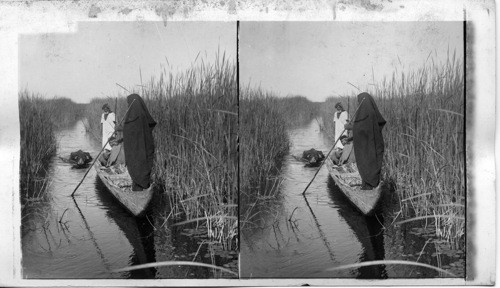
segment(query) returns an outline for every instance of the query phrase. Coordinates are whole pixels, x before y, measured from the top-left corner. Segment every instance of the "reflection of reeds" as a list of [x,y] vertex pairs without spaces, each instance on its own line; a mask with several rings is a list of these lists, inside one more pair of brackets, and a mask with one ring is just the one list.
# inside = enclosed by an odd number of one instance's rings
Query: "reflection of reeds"
[[[375,98],[379,109],[387,122],[383,132],[386,147],[384,171],[384,178],[394,184],[399,197],[405,218],[423,219],[423,217],[431,217],[435,222],[437,235],[455,244],[462,240],[465,231],[464,218],[465,191],[464,102],[464,82],[462,62],[453,55],[443,64],[437,64],[432,61],[421,68],[407,73],[395,71],[390,79],[385,79],[369,91]],[[331,113],[334,109],[334,104],[338,99],[330,98],[326,102],[322,111],[325,124],[332,122]],[[353,96],[350,100],[351,112],[357,102]]]
[[[237,238],[237,205],[238,201],[237,186],[237,126],[238,122],[237,113],[236,66],[223,57],[218,57],[213,64],[201,63],[176,76],[164,70],[158,78],[152,78],[134,91],[143,97],[151,114],[158,124],[154,130],[155,146],[155,161],[153,171],[153,179],[169,197],[174,216],[182,213],[185,223],[200,222],[205,223],[210,238],[223,244],[226,249],[234,249]],[[107,102],[114,111],[114,101],[107,99],[94,99],[89,106],[89,125],[94,134],[100,136],[99,125],[102,103]],[[122,117],[126,107],[126,100],[122,97],[118,102],[118,118]]]

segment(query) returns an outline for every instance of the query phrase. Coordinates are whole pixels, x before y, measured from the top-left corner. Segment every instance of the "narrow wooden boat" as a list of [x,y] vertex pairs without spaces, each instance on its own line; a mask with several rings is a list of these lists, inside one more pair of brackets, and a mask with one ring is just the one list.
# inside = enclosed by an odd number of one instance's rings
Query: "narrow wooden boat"
[[331,177],[340,190],[353,205],[361,212],[365,215],[369,215],[373,213],[381,197],[383,181],[380,181],[378,186],[371,190],[361,190],[361,179],[358,171],[348,172],[345,171],[345,167],[335,165],[330,158],[327,158],[325,163]]
[[135,216],[139,216],[142,215],[148,206],[153,196],[153,183],[148,189],[141,191],[131,191],[131,185],[122,185],[127,182],[132,183],[128,172],[120,174],[113,173],[110,169],[103,166],[100,161],[96,161],[94,166],[98,176],[111,193],[120,203],[124,207]]

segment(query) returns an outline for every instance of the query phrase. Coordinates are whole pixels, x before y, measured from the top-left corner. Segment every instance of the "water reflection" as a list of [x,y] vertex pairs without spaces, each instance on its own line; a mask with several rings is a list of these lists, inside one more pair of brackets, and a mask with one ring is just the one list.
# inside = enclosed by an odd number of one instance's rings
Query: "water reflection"
[[[153,262],[155,262],[154,253],[148,254],[146,252],[146,247],[154,246],[151,243],[153,238],[151,235],[153,232],[153,226],[148,223],[144,223],[145,219],[141,219],[134,217],[118,204],[118,203],[107,189],[102,181],[96,175],[95,180],[95,188],[97,199],[98,199],[102,209],[106,210],[106,216],[111,221],[115,223],[122,232],[132,247],[132,252],[129,257],[129,261],[128,266],[137,265]],[[135,270],[127,272],[122,272],[124,278],[143,279],[147,279],[154,278],[156,273],[155,268]],[[140,226],[142,229],[138,230]]]
[[[352,207],[348,200],[334,183],[333,179],[329,178],[328,183],[329,194],[335,207],[354,233],[357,239],[361,244],[363,248],[363,252],[359,260],[362,262],[380,260],[384,260],[385,256],[383,230],[383,218],[381,215],[365,216]],[[376,266],[366,266],[357,268],[359,273],[358,278],[364,278],[368,279],[379,278],[387,278],[387,274],[384,265],[378,265]]]
[[421,223],[399,226],[394,225],[394,190],[387,193],[381,200],[382,208],[370,217],[364,216],[354,208],[338,189],[325,168],[321,169],[314,181],[308,189],[306,199],[301,194],[318,169],[305,167],[303,163],[295,159],[292,155],[301,155],[303,151],[313,148],[326,152],[331,148],[331,143],[321,132],[316,121],[288,131],[292,144],[289,155],[285,157],[281,175],[284,179],[281,186],[279,199],[254,208],[255,216],[250,223],[246,223],[241,235],[240,269],[242,278],[361,278],[378,279],[383,278],[438,277],[443,276],[435,271],[423,267],[386,265],[368,266],[346,270],[324,271],[338,266],[378,260],[405,260],[425,263],[439,267],[448,267],[460,276],[464,273],[464,263],[462,251],[453,250],[437,240],[430,224],[424,229],[418,228],[426,225]]
[[96,175],[95,170],[91,168],[87,176],[78,189],[74,198],[69,197],[88,169],[75,169],[69,164],[62,161],[59,157],[67,157],[71,152],[81,149],[96,157],[101,148],[99,142],[89,136],[85,131],[85,125],[81,121],[57,132],[58,146],[58,154],[52,160],[49,173],[51,182],[46,200],[24,206],[22,212],[22,265],[24,278],[70,278],[74,279],[103,278],[212,278],[229,276],[201,267],[173,266],[137,270],[113,274],[112,270],[140,264],[163,261],[188,260],[223,265],[233,259],[223,259],[209,251],[208,241],[182,234],[185,227],[171,228],[172,221],[165,221],[166,201],[159,199],[153,199],[153,206],[146,218],[136,218],[130,215],[113,197]]
[[369,230],[367,220],[346,203],[344,199],[339,199],[337,194],[329,190],[327,169],[320,170],[316,178],[307,191],[307,197],[302,196],[302,192],[318,169],[305,167],[303,163],[292,157],[312,148],[327,152],[330,147],[330,142],[319,130],[318,123],[314,121],[307,125],[290,130],[289,134],[292,141],[290,155],[285,158],[282,174],[284,178],[281,188],[280,204],[275,204],[253,221],[258,228],[242,230],[241,261],[241,277],[258,278],[284,278],[333,277],[348,278],[357,277],[380,278],[384,271],[379,267],[368,267],[356,270],[325,271],[327,268],[364,261],[376,258],[374,250],[383,251],[383,243],[371,240],[370,235],[377,234],[380,225],[372,227],[374,231]]

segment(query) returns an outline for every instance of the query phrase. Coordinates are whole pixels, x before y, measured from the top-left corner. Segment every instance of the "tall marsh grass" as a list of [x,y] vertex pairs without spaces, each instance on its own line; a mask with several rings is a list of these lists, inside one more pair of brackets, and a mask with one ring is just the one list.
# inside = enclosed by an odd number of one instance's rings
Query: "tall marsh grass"
[[240,224],[241,228],[252,227],[259,214],[264,213],[272,207],[271,202],[276,201],[279,195],[282,178],[280,173],[284,156],[288,154],[291,145],[287,129],[305,125],[317,117],[321,103],[315,103],[302,96],[294,96],[280,97],[270,92],[263,91],[260,89],[247,87],[240,90],[240,124],[239,128],[240,144]]
[[[142,96],[152,116],[158,124],[154,129],[155,147],[155,159],[152,178],[168,197],[172,211],[178,222],[187,223],[196,222],[206,226],[208,235],[211,240],[220,243],[228,250],[237,248],[238,214],[238,134],[238,101],[235,63],[230,62],[223,56],[217,58],[213,64],[200,63],[180,74],[174,75],[165,70],[157,77],[153,77],[146,82],[129,90]],[[89,129],[96,137],[100,137],[99,127],[102,104],[108,103],[114,111],[114,103],[109,99],[93,99],[89,106]],[[125,97],[118,99],[118,119],[122,118],[126,108]]]
[[57,129],[65,128],[72,125],[83,117],[86,110],[86,104],[80,104],[74,102],[70,99],[62,97],[56,97],[46,100],[48,105],[52,107],[53,111],[51,115],[51,120]]
[[29,199],[38,199],[44,196],[48,181],[46,176],[51,158],[55,155],[57,146],[56,138],[54,134],[55,127],[51,119],[54,109],[48,104],[47,100],[36,94],[25,91],[19,92],[20,137],[21,139],[20,148],[21,152],[20,159],[20,194],[23,201]]
[[239,129],[240,145],[240,225],[243,229],[252,221],[262,203],[269,199],[274,199],[278,193],[281,180],[279,174],[283,158],[288,153],[290,144],[286,129],[287,123],[282,112],[279,107],[280,100],[272,94],[256,89],[247,88],[240,91]]
[[237,241],[238,222],[237,218],[238,204],[238,101],[235,63],[230,63],[223,57],[217,58],[213,64],[200,64],[175,77],[165,72],[156,79],[152,78],[143,88],[141,92],[151,105],[149,105],[152,115],[159,124],[155,130],[156,152],[156,161],[154,177],[158,183],[163,183],[166,192],[170,197],[174,208],[185,215],[187,220],[202,219],[207,225],[209,237],[222,244],[225,249],[234,249]]
[[74,122],[81,116],[84,108],[83,104],[77,104],[69,99],[60,97],[48,99],[39,94],[31,92],[25,89],[19,93],[19,105],[21,149],[20,166],[21,173],[20,176],[20,193],[23,201],[30,199],[39,199],[44,196],[49,180],[47,177],[47,171],[51,158],[56,154],[57,146],[57,140],[55,134],[56,130]]
[[[434,63],[432,60],[419,69],[407,73],[395,71],[391,77],[367,90],[374,97],[381,113],[388,122],[383,131],[386,150],[383,170],[384,178],[393,184],[400,202],[402,215],[408,220],[422,219],[428,221],[433,220],[437,235],[457,245],[464,240],[465,226],[465,185],[464,84],[463,61],[453,55],[444,63]],[[331,99],[326,101],[323,113],[327,123],[332,121],[327,111],[334,111],[334,104],[338,99]],[[350,100],[352,113],[357,102],[353,96]]]
[[318,116],[321,105],[321,103],[316,102],[312,102],[303,96],[289,96],[285,97],[281,97],[277,98],[275,102],[276,107],[279,111],[286,123],[287,127],[291,128],[307,124]]

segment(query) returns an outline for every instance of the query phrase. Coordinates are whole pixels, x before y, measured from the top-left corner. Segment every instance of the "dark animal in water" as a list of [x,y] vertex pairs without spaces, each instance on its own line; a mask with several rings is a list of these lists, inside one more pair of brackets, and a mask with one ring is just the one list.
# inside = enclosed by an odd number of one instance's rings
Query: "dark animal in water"
[[325,157],[322,151],[315,150],[314,148],[311,149],[303,152],[302,158],[307,162],[304,166],[311,167],[316,167],[320,165],[325,158]]
[[93,159],[89,153],[81,150],[77,150],[79,151],[73,152],[70,155],[70,157],[68,162],[72,163],[75,167],[80,168],[84,167],[90,163]]

